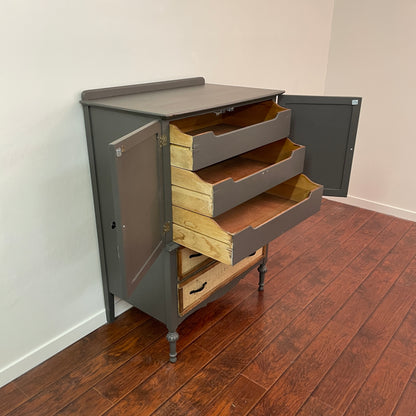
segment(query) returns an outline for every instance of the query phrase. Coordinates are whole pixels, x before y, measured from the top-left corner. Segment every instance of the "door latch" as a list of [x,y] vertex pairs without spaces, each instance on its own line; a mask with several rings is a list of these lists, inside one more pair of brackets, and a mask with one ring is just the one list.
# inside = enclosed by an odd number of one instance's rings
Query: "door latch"
[[227,112],[232,112],[234,111],[234,107],[230,107],[216,111],[214,111],[215,115],[218,116],[226,113]]

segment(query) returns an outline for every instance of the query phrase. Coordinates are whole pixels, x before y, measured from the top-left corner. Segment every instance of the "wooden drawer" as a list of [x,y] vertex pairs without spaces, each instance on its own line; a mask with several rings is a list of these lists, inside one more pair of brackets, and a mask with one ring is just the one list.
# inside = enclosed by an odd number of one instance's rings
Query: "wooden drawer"
[[242,260],[237,264],[232,266],[216,262],[209,266],[204,268],[204,270],[181,283],[178,284],[178,309],[180,315],[184,315],[200,303],[209,297],[212,293],[233,280],[233,279],[259,262],[264,256],[264,248],[259,248],[254,254]]
[[194,172],[175,167],[171,167],[172,195],[172,204],[211,217],[215,217],[248,200],[280,183],[285,181],[302,172],[305,152],[304,146],[297,145],[286,138],[208,167]]
[[290,129],[290,110],[280,106],[271,100],[255,104],[239,107],[226,112],[210,113],[186,118],[170,122],[171,165],[193,171],[203,168],[288,136]]
[[199,252],[226,264],[234,265],[251,253],[255,251],[301,221],[319,210],[322,196],[322,186],[314,183],[305,176],[301,174],[285,182],[213,219],[179,207],[173,206],[173,240],[179,244]]
[[190,275],[197,273],[208,266],[216,262],[215,260],[195,251],[185,247],[180,247],[177,251],[178,277],[179,282]]

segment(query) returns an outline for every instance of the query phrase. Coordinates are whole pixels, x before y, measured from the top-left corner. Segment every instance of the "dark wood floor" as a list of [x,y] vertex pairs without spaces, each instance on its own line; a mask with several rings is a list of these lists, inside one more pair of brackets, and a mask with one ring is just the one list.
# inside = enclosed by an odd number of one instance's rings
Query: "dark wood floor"
[[265,293],[256,292],[257,273],[253,272],[224,297],[191,316],[180,326],[179,361],[174,365],[167,362],[167,345],[164,326],[135,309],[129,310],[110,325],[105,325],[0,390],[0,415],[168,415],[226,415],[377,416],[416,416],[416,223],[324,200],[321,211],[271,243]]

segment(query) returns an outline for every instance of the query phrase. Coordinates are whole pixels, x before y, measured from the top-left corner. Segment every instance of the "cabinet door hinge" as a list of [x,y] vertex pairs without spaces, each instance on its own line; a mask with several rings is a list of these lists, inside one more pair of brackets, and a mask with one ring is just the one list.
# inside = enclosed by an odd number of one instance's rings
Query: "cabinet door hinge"
[[167,145],[168,143],[168,139],[166,135],[160,135],[160,136],[158,135],[159,146],[162,148],[163,147]]
[[171,224],[169,220],[168,222],[166,222],[163,226],[163,232],[167,233],[168,232],[169,232],[171,228]]
[[120,157],[123,155],[121,154],[125,152],[125,147],[123,145],[120,147],[118,147],[115,149],[116,157]]

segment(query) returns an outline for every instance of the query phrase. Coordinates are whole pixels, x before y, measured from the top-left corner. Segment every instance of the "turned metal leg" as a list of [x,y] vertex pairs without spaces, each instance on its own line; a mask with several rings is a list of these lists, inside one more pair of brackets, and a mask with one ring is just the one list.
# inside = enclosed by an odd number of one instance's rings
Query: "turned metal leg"
[[261,266],[258,267],[259,275],[259,285],[258,290],[260,291],[264,291],[264,287],[265,273],[267,272],[267,268],[265,262],[259,265]]
[[179,336],[177,332],[168,332],[167,337],[168,343],[169,341],[170,350],[169,354],[170,360],[172,363],[176,362],[177,360],[176,343],[179,338]]

